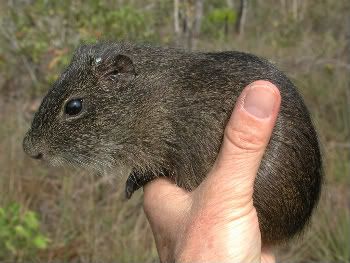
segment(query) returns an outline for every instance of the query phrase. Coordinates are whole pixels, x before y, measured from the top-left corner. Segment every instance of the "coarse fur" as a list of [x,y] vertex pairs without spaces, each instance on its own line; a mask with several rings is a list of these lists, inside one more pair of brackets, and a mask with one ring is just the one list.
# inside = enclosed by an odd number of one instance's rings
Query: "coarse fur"
[[[224,129],[237,98],[245,86],[256,80],[267,80],[279,87],[282,99],[281,107],[272,136],[262,161],[255,181],[253,198],[259,219],[263,245],[272,245],[284,242],[301,232],[307,223],[318,200],[322,182],[322,167],[318,141],[309,113],[296,89],[289,79],[271,63],[254,55],[238,52],[224,52],[214,53],[194,52],[126,43],[101,43],[92,45],[83,45],[77,49],[69,66],[48,92],[42,103],[24,140],[24,150],[32,156],[41,158],[55,165],[68,163],[101,171],[112,172],[119,167],[128,167],[134,171],[132,175],[135,180],[145,177],[144,183],[159,175],[169,176],[181,187],[191,190],[199,185],[215,161],[222,141]],[[64,113],[65,103],[73,98],[80,98],[83,102],[82,113],[72,117]]]

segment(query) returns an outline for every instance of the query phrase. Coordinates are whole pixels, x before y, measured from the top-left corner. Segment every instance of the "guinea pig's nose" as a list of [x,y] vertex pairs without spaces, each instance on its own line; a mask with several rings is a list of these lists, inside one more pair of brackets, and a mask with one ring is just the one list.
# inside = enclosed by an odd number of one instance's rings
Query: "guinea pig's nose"
[[32,158],[37,159],[42,159],[43,157],[43,153],[38,150],[38,148],[33,145],[32,140],[31,140],[29,135],[27,134],[24,139],[23,142],[23,146],[24,152]]

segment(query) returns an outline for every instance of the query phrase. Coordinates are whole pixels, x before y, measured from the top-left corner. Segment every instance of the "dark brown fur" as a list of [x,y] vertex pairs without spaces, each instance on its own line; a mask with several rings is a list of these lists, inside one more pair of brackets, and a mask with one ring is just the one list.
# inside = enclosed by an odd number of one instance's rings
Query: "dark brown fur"
[[[129,195],[141,185],[155,176],[163,175],[170,176],[179,186],[191,190],[200,184],[215,160],[221,144],[224,129],[238,96],[246,85],[256,80],[262,79],[270,81],[279,87],[282,98],[281,109],[269,144],[263,159],[255,182],[254,201],[258,214],[264,246],[287,241],[301,231],[308,221],[319,198],[322,179],[321,159],[317,137],[307,109],[291,81],[274,66],[265,60],[252,55],[238,52],[204,53],[192,53],[179,50],[123,43],[102,43],[94,45],[83,45],[76,52],[70,65],[49,91],[34,118],[32,126],[23,142],[26,153],[54,164],[69,163],[103,171],[125,166],[133,169],[130,182],[137,182],[128,189]],[[63,111],[65,102],[74,97],[82,98],[84,107],[82,113],[74,117],[66,116]]]

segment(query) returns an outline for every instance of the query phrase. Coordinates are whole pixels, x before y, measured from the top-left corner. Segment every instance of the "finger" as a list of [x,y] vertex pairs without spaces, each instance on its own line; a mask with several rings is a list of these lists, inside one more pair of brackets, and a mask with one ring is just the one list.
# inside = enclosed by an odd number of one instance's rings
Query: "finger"
[[154,237],[161,262],[166,262],[168,258],[173,256],[174,251],[179,232],[181,231],[181,227],[184,226],[184,217],[188,212],[190,205],[190,200],[186,191],[178,187],[167,178],[162,177],[147,183],[144,187],[144,210],[150,224]]
[[281,99],[279,91],[277,87],[268,81],[256,81],[245,88],[238,99],[234,110],[229,120],[225,130],[222,147],[214,166],[206,181],[208,185],[215,185],[212,192],[222,197],[220,199],[227,198],[240,205],[243,201],[251,201],[252,197],[254,180],[266,147],[269,141],[279,109]]
[[175,214],[181,213],[181,210],[185,210],[189,205],[190,200],[189,193],[185,190],[179,187],[171,181],[169,179],[161,177],[148,183],[144,187],[144,210],[148,217],[165,216],[171,218],[178,215]]
[[261,263],[274,263],[276,262],[276,258],[272,250],[268,249],[263,249],[261,253]]

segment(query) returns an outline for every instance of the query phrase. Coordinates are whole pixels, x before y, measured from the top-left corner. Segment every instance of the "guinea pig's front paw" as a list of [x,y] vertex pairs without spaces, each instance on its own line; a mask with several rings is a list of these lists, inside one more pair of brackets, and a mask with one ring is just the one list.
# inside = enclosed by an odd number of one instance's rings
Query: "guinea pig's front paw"
[[125,197],[128,199],[130,199],[134,192],[140,188],[141,186],[138,184],[137,179],[135,175],[135,172],[132,172],[129,176],[126,182],[125,187]]
[[156,178],[160,176],[167,176],[168,173],[167,173],[163,171],[158,174],[156,174],[153,172],[147,171],[145,172],[133,171],[129,176],[126,182],[125,189],[125,198],[130,199],[134,192],[145,185],[149,182]]

